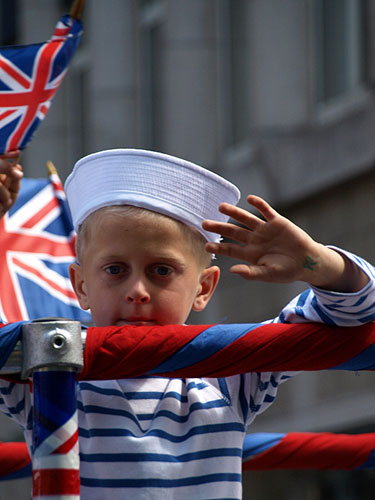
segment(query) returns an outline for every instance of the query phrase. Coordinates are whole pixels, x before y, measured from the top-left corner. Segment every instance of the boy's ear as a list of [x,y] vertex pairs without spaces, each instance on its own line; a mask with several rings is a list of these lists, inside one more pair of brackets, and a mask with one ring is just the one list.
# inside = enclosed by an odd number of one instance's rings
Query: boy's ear
[[77,296],[81,308],[85,310],[89,309],[88,298],[86,292],[86,288],[82,273],[82,267],[78,264],[74,263],[69,265],[69,274],[72,285],[75,292]]
[[218,266],[212,266],[203,270],[200,280],[200,285],[195,299],[192,307],[193,311],[199,312],[205,309],[205,308],[214,292],[219,280],[220,276],[220,270]]

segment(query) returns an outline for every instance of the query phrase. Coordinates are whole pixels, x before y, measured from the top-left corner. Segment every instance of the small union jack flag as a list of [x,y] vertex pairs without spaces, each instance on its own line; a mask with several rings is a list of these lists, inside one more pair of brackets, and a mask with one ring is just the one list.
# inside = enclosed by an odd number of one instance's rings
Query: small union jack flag
[[51,316],[66,317],[84,322],[90,322],[90,314],[81,310],[69,279],[68,270],[69,264],[75,261],[74,232],[62,185],[56,173],[52,174],[49,179],[23,179],[19,196],[14,206],[0,221],[0,317],[3,322],[10,322]]
[[82,32],[82,24],[80,20],[73,20],[68,14],[60,19],[50,40],[44,43],[21,46],[0,47],[0,154],[4,154],[15,150],[24,149],[38,126],[45,116],[50,106],[52,100],[66,72],[71,59],[79,43]]

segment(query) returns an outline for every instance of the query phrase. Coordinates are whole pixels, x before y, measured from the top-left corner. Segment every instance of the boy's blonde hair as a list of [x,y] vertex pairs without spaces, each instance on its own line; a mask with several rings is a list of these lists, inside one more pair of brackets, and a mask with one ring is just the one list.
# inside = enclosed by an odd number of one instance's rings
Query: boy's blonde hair
[[76,251],[78,262],[82,263],[84,255],[85,247],[90,236],[93,226],[92,221],[99,214],[110,214],[120,216],[132,216],[141,219],[146,217],[155,219],[166,218],[175,222],[181,229],[185,238],[191,249],[196,256],[199,264],[204,269],[210,265],[212,256],[205,249],[206,240],[198,231],[182,222],[162,214],[143,208],[127,205],[110,205],[99,209],[89,215],[78,228],[76,243]]

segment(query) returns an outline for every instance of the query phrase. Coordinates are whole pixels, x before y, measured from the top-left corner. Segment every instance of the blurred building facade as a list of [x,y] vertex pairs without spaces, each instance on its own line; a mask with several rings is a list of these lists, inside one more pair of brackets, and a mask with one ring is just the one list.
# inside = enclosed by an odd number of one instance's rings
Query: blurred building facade
[[[375,264],[375,1],[365,0],[87,0],[83,17],[85,31],[82,43],[47,117],[22,157],[26,175],[36,177],[45,176],[45,162],[52,159],[64,179],[78,157],[101,149],[121,147],[148,148],[183,157],[223,175],[239,186],[242,192],[241,206],[246,206],[246,194],[253,193],[263,196],[279,211],[294,221],[320,242],[340,246],[357,253]],[[280,389],[279,397],[271,409],[257,419],[250,431],[277,432],[300,431],[375,432],[375,405],[372,373],[323,372],[300,375]],[[375,484],[374,474],[361,472],[264,472],[245,475],[244,498],[291,500],[304,497],[309,500],[368,499]],[[194,323],[260,321],[274,316],[304,286],[300,285],[265,285],[246,282],[228,273],[228,262],[219,262],[224,271],[221,286],[207,312],[191,318]],[[29,43],[48,39],[59,16],[69,9],[71,2],[54,0],[13,0],[2,2],[2,44]]]

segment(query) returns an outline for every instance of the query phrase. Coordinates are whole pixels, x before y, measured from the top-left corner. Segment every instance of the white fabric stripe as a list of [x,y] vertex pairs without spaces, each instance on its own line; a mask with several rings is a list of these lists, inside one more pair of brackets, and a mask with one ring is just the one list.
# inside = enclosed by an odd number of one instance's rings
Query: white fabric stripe
[[11,253],[7,251],[6,257],[7,263],[7,267],[11,276],[14,291],[17,298],[17,303],[21,312],[21,317],[25,320],[29,319],[24,299],[16,272],[15,271],[12,261]]
[[[4,94],[9,93],[13,93],[13,91],[20,92],[26,92],[30,90],[26,88],[21,84],[13,77],[8,73],[6,69],[2,68],[1,73],[2,73],[1,78],[11,90],[7,91],[3,91],[0,93]],[[12,69],[16,73],[20,75],[22,79],[26,80],[31,86],[31,80],[29,76],[25,73],[9,59],[0,54],[0,60],[3,60],[5,65]]]
[[67,68],[64,70],[52,80],[48,82],[47,83],[45,87],[47,90],[58,88],[64,78],[68,68]]
[[[74,262],[76,258],[70,255],[59,256],[55,256],[48,254],[38,252],[34,254],[38,259],[44,259],[50,262],[58,264],[62,264],[68,262]],[[11,251],[7,252],[14,256],[23,261],[27,264],[30,260],[30,253],[26,252],[15,251]]]
[[77,412],[76,410],[72,417],[62,426],[54,432],[38,446],[34,453],[34,457],[38,457],[42,456],[47,455],[54,451],[58,448],[74,435],[77,430]]
[[57,206],[56,207],[48,211],[43,218],[40,219],[39,222],[34,224],[32,228],[32,232],[38,233],[42,232],[44,228],[48,226],[55,218],[57,218],[60,212],[60,208],[61,207]]
[[50,185],[48,183],[38,194],[33,197],[11,216],[6,219],[7,231],[15,231],[21,226],[27,222],[30,218],[30,214],[34,214],[38,213],[41,207],[43,207],[53,199],[53,193]]
[[[24,254],[21,255],[16,252],[9,252],[10,255],[24,262],[25,265],[33,268],[41,273],[47,279],[53,282],[57,285],[62,288],[63,292],[60,291],[51,286],[44,280],[40,278],[34,273],[19,266],[15,262],[13,265],[14,270],[21,276],[27,278],[36,283],[50,294],[65,303],[74,305],[78,307],[78,300],[73,297],[67,296],[64,291],[74,292],[69,278],[65,278],[57,272],[51,269],[40,260],[40,254],[30,255],[32,254],[28,254],[26,259]],[[75,257],[64,259],[64,262],[75,261]]]
[[142,438],[135,439],[133,438],[127,438],[130,444],[128,448],[122,448],[119,444],[121,441],[119,437],[109,437],[80,438],[80,451],[82,454],[101,453],[107,454],[124,453],[157,453],[168,454],[172,456],[178,456],[187,453],[197,453],[203,450],[220,447],[229,449],[242,448],[242,439],[245,434],[238,432],[220,432],[201,434],[196,435],[185,443],[162,442],[156,437],[150,437],[146,435]]
[[153,488],[145,486],[144,488],[127,488],[126,493],[122,495],[114,489],[96,488],[81,486],[81,499],[98,500],[111,500],[115,499],[122,500],[149,499],[168,500],[201,500],[230,499],[242,499],[242,487],[241,483],[229,482],[222,482],[218,483],[204,484],[194,488],[189,486],[176,488],[175,492],[169,488]]
[[42,456],[33,456],[33,470],[42,469],[72,469],[79,470],[79,465],[78,442],[72,449],[69,453],[65,454],[61,454]]
[[[95,478],[114,479],[133,479],[139,477],[140,467],[142,468],[142,476],[155,479],[179,480],[183,477],[187,478],[191,477],[209,475],[224,471],[230,474],[238,474],[242,463],[242,457],[237,457],[230,456],[226,457],[215,457],[208,459],[196,460],[189,462],[180,462],[182,463],[148,461],[136,462],[107,462],[103,461],[95,463],[96,471]],[[86,462],[82,462],[81,467],[81,477],[93,477],[90,468],[90,464]],[[214,442],[220,440],[222,436],[218,435],[211,439],[209,444],[212,446]]]
[[[4,127],[21,116],[23,116],[25,110],[24,107],[17,107],[19,108],[14,108],[12,113],[8,114],[6,117],[2,118],[0,122],[2,128]],[[4,108],[1,108],[0,110],[0,114],[1,112]]]

